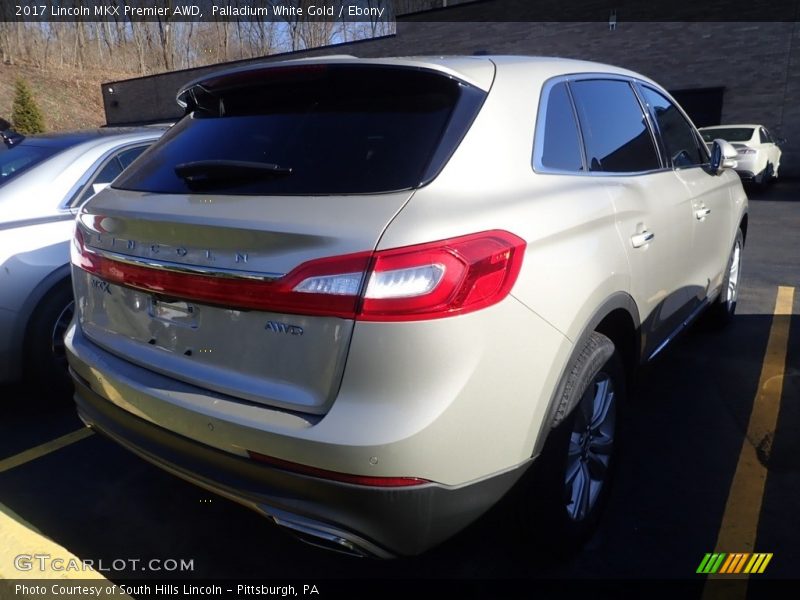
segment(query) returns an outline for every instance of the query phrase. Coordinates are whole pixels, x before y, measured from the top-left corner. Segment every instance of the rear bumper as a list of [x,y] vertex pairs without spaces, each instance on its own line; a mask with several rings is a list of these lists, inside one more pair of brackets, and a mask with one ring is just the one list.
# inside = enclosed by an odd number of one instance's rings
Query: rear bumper
[[761,157],[749,156],[745,158],[739,157],[738,156],[735,170],[743,181],[751,181],[758,177],[763,171],[766,166],[766,163],[762,163]]
[[91,389],[85,380],[72,371],[76,391],[75,398],[81,418],[91,427],[156,465],[180,477],[261,512],[306,541],[353,554],[383,557],[417,554],[439,543],[465,527],[489,508],[509,490],[529,466],[529,461],[511,470],[463,486],[453,487],[432,483],[408,488],[375,488],[338,482],[296,473],[269,466],[210,447],[157,426],[118,407]]

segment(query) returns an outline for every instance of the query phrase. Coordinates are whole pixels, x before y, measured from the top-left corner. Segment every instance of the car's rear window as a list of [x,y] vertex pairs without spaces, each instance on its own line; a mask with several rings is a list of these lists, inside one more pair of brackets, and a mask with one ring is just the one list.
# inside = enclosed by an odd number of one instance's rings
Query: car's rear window
[[753,137],[754,128],[717,128],[713,129],[705,129],[700,131],[701,134],[705,142],[711,142],[715,139],[721,138],[722,139],[729,142],[743,142],[748,141]]
[[0,186],[1,186],[47,159],[63,149],[58,147],[27,145],[23,142],[22,144],[8,148],[0,142]]
[[168,132],[135,167],[116,180],[115,188],[158,193],[190,193],[274,195],[378,193],[413,188],[434,176],[454,150],[477,113],[486,93],[443,74],[423,69],[366,65],[313,65],[308,67],[274,68],[210,80],[192,94],[191,112]]

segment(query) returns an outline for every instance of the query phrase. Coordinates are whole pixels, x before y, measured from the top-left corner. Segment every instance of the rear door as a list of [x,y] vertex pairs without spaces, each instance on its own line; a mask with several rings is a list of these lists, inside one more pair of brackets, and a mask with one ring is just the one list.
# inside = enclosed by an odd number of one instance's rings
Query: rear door
[[663,93],[643,83],[639,88],[656,126],[668,163],[674,174],[684,187],[691,204],[691,258],[687,264],[687,277],[689,281],[689,292],[693,308],[699,306],[709,294],[721,285],[732,241],[733,219],[731,185],[734,179],[730,173],[712,174],[708,167],[709,156],[702,139],[680,108]]
[[691,232],[691,206],[686,189],[670,170],[664,169],[645,111],[639,102],[630,81],[623,79],[586,79],[571,82],[570,86],[579,118],[590,172],[595,175],[614,203],[618,232],[628,255],[631,275],[631,291],[641,311],[644,354],[648,356],[687,317],[689,300],[687,275]]

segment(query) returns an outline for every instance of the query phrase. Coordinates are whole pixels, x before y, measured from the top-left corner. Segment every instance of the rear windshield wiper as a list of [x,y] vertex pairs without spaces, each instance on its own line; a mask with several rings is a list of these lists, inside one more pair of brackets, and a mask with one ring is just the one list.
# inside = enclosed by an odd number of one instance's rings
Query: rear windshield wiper
[[176,174],[190,184],[210,184],[234,180],[258,179],[287,176],[292,173],[292,168],[270,163],[229,160],[204,160],[178,164],[173,170]]

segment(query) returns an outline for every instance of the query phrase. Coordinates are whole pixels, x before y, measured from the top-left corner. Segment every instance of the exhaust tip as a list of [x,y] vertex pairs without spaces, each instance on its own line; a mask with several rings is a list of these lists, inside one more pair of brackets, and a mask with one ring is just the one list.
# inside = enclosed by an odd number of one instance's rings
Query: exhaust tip
[[287,530],[297,539],[307,544],[328,550],[341,553],[360,558],[364,558],[371,555],[352,542],[341,535],[314,527],[307,524],[302,524],[283,520],[283,519],[273,516],[273,521],[280,527]]
[[370,556],[354,544],[343,537],[318,530],[314,530],[309,528],[283,522],[278,519],[274,519],[275,523],[282,528],[288,531],[293,537],[306,544],[327,550],[359,558],[364,558]]
[[277,510],[270,507],[260,506],[261,510],[279,526],[301,541],[313,546],[359,558],[378,558],[383,559],[394,558],[394,555],[380,547],[356,535],[307,518]]

